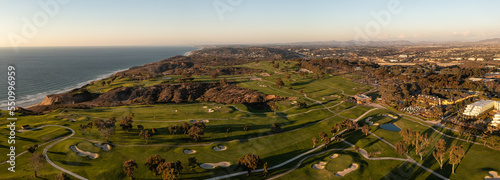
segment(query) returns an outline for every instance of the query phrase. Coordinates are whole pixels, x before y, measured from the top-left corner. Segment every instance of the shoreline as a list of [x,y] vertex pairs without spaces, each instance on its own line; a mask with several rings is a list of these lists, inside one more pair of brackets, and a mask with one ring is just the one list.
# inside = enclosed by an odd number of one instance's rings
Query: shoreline
[[[119,72],[125,71],[130,69],[132,67],[128,67],[130,68],[122,69],[118,70],[111,73],[104,74],[102,75],[98,75],[98,77],[90,80],[88,81],[82,82],[76,85],[76,87],[68,88],[64,88],[63,86],[63,90],[58,91],[55,93],[53,94],[57,94],[64,93],[70,91],[74,89],[81,88],[86,85],[92,82],[98,81],[109,77]],[[34,107],[40,105],[45,99],[48,95],[52,95],[51,94],[47,94],[40,102],[38,102],[31,104],[23,106],[17,106],[15,107],[20,107],[24,109],[26,109]],[[199,47],[198,49],[190,51],[183,53],[183,56],[188,56],[192,54],[192,52],[197,51],[203,49],[203,47]],[[168,58],[175,57],[173,56],[169,56],[171,57],[166,57]]]
[[[81,88],[86,85],[92,82],[98,81],[109,77],[119,72],[124,71],[130,69],[130,67],[126,69],[122,69],[115,71],[111,72],[113,73],[108,73],[100,75],[96,75],[99,77],[90,80],[79,83],[77,85],[65,88],[61,88],[64,90],[60,90],[53,94],[56,94],[65,93],[74,89]],[[20,108],[23,108],[25,109],[37,106],[43,102],[48,95],[52,95],[50,94],[48,94],[39,102],[23,106],[23,107]]]

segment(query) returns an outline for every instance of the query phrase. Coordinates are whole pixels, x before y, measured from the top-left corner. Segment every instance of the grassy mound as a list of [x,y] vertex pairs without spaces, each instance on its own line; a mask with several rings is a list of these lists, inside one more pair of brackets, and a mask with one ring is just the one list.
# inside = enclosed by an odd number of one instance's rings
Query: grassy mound
[[[339,171],[341,171],[347,168],[352,164],[353,160],[351,156],[342,154],[339,154],[339,155],[337,158],[329,160],[326,165],[325,168],[327,170],[333,173],[335,173]],[[326,159],[330,159],[328,156]]]
[[99,152],[101,148],[94,146],[92,143],[88,142],[81,142],[76,145],[79,149],[83,151],[94,152]]

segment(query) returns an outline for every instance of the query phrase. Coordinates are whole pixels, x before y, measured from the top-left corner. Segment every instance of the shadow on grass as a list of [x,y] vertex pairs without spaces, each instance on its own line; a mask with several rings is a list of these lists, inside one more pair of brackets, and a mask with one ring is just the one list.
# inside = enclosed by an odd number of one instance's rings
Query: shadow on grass
[[58,161],[62,164],[72,166],[89,166],[92,164],[83,162],[67,161]]
[[60,152],[49,151],[47,152],[51,154],[62,155],[66,155],[66,153]]

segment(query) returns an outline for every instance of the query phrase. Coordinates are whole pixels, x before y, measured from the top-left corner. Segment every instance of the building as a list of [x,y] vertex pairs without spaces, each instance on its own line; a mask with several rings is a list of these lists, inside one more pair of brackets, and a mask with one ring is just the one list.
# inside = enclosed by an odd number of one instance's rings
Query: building
[[430,95],[419,94],[417,97],[417,102],[423,103],[431,105],[440,105],[442,100],[443,99],[436,96]]
[[497,111],[500,107],[499,101],[487,100],[481,100],[468,105],[467,106],[463,113],[463,115],[473,117],[477,117],[484,113],[485,113],[493,109],[497,109]]
[[495,58],[492,60],[496,61],[500,61],[500,58]]
[[484,79],[482,78],[468,78],[468,80],[475,82],[481,81]]
[[495,114],[491,123],[491,126],[498,127],[500,127],[500,113],[496,113],[498,114]]
[[485,78],[492,79],[500,79],[500,72],[490,72],[492,73],[488,73],[484,75]]
[[355,94],[354,99],[356,99],[356,102],[359,104],[371,103],[372,102],[371,97],[369,97],[363,94],[359,94],[361,95],[356,95]]
[[464,94],[447,99],[440,98],[436,96],[432,95],[427,95],[419,94],[417,97],[417,102],[423,103],[431,105],[452,105],[461,102],[470,98],[476,97],[478,96],[477,94],[465,93]]
[[477,61],[484,61],[484,58],[477,58],[476,62]]

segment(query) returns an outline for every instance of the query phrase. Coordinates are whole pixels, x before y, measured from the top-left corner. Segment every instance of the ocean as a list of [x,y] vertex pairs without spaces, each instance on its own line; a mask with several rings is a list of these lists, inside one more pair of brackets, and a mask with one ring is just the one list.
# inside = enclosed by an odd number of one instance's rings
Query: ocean
[[195,47],[30,47],[20,48],[17,53],[11,48],[0,48],[0,110],[6,110],[8,94],[7,93],[8,83],[7,76],[7,66],[14,66],[16,75],[15,95],[17,107],[24,107],[42,102],[47,95],[52,94],[62,93],[81,86],[93,81],[108,77],[118,71],[125,70],[133,66],[137,66],[159,61],[177,55],[185,55],[190,52],[199,49]]

